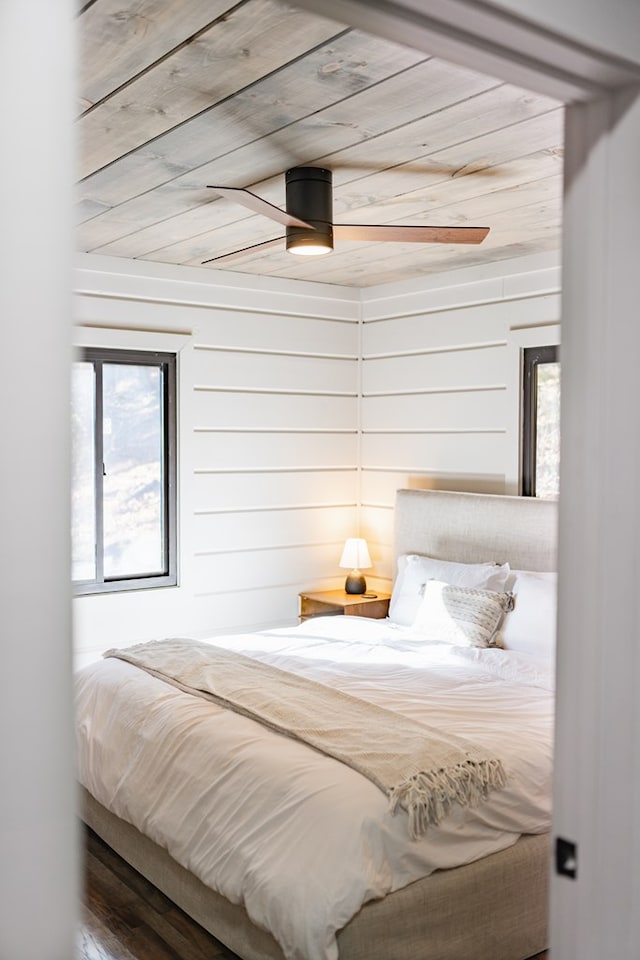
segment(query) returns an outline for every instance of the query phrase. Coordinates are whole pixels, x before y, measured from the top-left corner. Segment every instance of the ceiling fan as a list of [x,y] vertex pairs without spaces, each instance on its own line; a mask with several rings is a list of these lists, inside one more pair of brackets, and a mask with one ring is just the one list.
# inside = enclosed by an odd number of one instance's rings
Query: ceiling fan
[[282,209],[243,188],[207,185],[221,196],[234,201],[285,226],[285,235],[203,261],[203,264],[228,262],[255,252],[281,246],[284,239],[286,251],[300,255],[318,255],[332,252],[334,239],[366,241],[479,244],[490,231],[487,227],[426,226],[333,224],[332,172],[324,168],[301,166],[288,169],[285,174],[286,196],[286,210]]

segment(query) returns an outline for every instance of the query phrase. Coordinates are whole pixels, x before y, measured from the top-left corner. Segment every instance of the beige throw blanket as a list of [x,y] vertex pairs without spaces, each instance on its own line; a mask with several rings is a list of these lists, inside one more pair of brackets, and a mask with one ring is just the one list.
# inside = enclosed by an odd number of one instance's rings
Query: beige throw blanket
[[167,639],[107,651],[103,656],[123,659],[188,692],[209,699],[253,719],[282,734],[295,738],[359,771],[388,796],[392,813],[400,806],[409,813],[409,833],[414,839],[424,834],[429,824],[437,824],[454,803],[472,805],[506,783],[500,759],[489,756],[471,743],[325,685],[228,650],[198,641]]

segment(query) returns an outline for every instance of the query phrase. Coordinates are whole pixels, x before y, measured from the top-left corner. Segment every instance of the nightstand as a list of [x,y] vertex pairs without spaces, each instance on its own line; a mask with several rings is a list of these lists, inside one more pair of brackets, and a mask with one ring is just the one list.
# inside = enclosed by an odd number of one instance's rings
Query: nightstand
[[389,594],[371,591],[376,594],[376,598],[366,598],[361,595],[348,594],[343,590],[305,592],[299,594],[301,621],[318,616],[345,615],[369,618],[383,618],[387,616],[390,598]]

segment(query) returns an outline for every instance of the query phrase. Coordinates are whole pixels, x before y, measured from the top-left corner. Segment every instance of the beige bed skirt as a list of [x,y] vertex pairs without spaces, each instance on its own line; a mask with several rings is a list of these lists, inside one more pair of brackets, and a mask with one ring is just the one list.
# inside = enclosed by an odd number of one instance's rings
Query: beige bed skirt
[[[549,834],[522,837],[512,847],[460,868],[439,871],[380,900],[368,902],[337,936],[340,960],[524,960],[547,948],[548,885],[550,845]],[[281,950],[271,935],[252,924],[243,908],[228,902],[174,861],[168,853],[127,823],[117,818],[82,788],[81,817],[115,851],[214,936],[245,960],[284,960]]]

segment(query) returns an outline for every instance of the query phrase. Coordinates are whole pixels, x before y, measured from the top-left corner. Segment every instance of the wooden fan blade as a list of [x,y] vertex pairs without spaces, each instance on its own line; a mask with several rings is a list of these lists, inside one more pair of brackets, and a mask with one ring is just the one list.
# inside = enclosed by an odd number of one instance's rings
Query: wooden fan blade
[[425,226],[382,225],[333,224],[334,237],[342,240],[426,243],[454,243],[479,244],[489,232],[489,228],[481,227]]
[[226,187],[207,185],[208,188],[214,190],[223,197],[234,201],[246,207],[254,212],[268,217],[286,226],[294,226],[313,229],[310,224],[292,215],[243,188]]
[[225,254],[203,261],[202,265],[214,262],[218,263],[225,262],[229,262],[243,257],[251,253],[279,246],[284,243],[286,237],[280,237],[269,240]]

